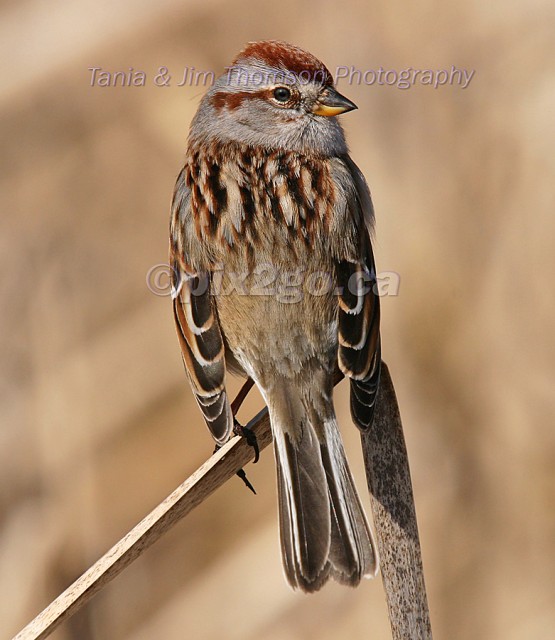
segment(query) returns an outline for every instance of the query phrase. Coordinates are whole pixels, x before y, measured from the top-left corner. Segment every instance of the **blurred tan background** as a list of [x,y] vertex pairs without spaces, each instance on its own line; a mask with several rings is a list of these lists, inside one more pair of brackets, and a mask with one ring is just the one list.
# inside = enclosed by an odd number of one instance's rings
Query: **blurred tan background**
[[[20,0],[0,3],[1,276],[0,457],[0,637],[10,637],[148,512],[209,455],[213,446],[189,391],[180,360],[168,298],[153,296],[144,279],[150,266],[166,261],[169,200],[183,158],[188,127],[203,87],[154,87],[151,80],[161,65],[178,77],[185,66],[220,72],[247,40],[282,38],[314,52],[330,67],[448,69],[453,65],[477,71],[468,88],[339,86],[360,108],[343,118],[353,156],[368,178],[377,210],[377,266],[401,274],[400,296],[383,299],[384,356],[397,384],[410,456],[435,639],[546,639],[555,637],[555,474],[553,297],[555,209],[555,6],[546,0],[504,3],[452,2],[312,3],[203,0],[120,1]],[[51,636],[59,640],[232,639],[389,638],[382,583],[377,579],[353,590],[331,585],[311,598],[289,591],[280,568],[273,459],[269,449],[248,473],[259,494],[254,498],[236,478],[199,508]],[[111,70],[145,70],[147,87],[91,88],[89,66]],[[367,506],[358,435],[349,420],[347,390],[343,385],[335,392],[345,440]],[[247,420],[261,404],[254,397],[240,415]]]

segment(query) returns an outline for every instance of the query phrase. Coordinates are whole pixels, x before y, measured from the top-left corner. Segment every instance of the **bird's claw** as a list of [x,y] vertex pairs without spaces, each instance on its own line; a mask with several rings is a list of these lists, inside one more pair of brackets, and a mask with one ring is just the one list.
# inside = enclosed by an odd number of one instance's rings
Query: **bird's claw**
[[244,469],[240,468],[236,475],[242,479],[247,488],[249,488],[256,496],[256,492],[253,486],[248,479]]
[[253,463],[257,463],[259,459],[260,452],[258,443],[256,435],[252,429],[242,426],[234,417],[234,426],[233,430],[234,434],[244,438],[249,446],[251,446],[254,450],[255,457],[254,458]]
[[[251,431],[244,428],[245,434],[241,433],[236,435],[240,435],[246,438],[249,445],[255,447],[255,463],[258,459],[259,453],[258,446],[255,434]],[[235,474],[244,482],[245,486],[249,489],[256,495],[256,491],[253,486],[248,479],[244,469],[240,468]],[[220,451],[222,445],[216,444],[213,453],[214,455],[219,449]],[[254,438],[254,445],[252,442],[252,438]]]

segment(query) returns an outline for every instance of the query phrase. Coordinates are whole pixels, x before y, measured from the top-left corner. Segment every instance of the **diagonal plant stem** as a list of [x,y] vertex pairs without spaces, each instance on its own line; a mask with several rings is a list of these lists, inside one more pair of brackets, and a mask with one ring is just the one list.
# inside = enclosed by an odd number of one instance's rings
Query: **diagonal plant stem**
[[[253,449],[243,438],[236,436],[214,454],[149,514],[71,585],[16,636],[12,640],[40,640],[49,636],[59,624],[73,615],[93,596],[104,587],[178,522],[234,475],[254,457]],[[247,426],[253,428],[256,434],[260,451],[272,441],[267,410],[263,409]]]

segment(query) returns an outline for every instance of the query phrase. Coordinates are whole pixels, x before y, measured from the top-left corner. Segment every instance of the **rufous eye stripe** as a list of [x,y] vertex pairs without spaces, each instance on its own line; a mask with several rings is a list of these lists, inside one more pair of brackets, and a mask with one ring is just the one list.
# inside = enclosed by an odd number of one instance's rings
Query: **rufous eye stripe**
[[273,89],[261,89],[257,91],[233,91],[235,92],[222,91],[216,92],[211,98],[211,102],[215,109],[219,111],[226,108],[232,111],[240,107],[245,101],[262,100],[267,100],[272,97]]

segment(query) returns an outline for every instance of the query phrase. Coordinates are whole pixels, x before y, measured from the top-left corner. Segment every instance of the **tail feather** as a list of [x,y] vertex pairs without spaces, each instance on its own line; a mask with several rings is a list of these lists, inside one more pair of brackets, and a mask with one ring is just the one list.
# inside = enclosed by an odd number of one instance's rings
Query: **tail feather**
[[274,448],[277,466],[280,537],[284,570],[291,586],[307,592],[314,592],[321,588],[330,577],[343,584],[356,586],[363,577],[373,577],[377,570],[376,548],[349,470],[335,417],[319,420],[315,425],[315,411],[306,412],[294,389],[288,388],[287,401],[269,405],[274,439]]
[[376,546],[368,524],[349,469],[337,425],[336,420],[325,423],[326,442],[321,446],[322,458],[329,490],[331,521],[331,540],[329,560],[332,567],[332,577],[340,583],[355,586],[365,577],[374,577],[377,570]]
[[330,547],[331,529],[327,484],[319,450],[319,444],[311,428],[306,428],[299,446],[293,444],[287,433],[276,432],[275,445],[278,473],[278,497],[280,513],[280,532],[283,562],[288,580],[293,587],[299,586],[305,591],[315,591],[326,581],[329,572],[328,561]]

